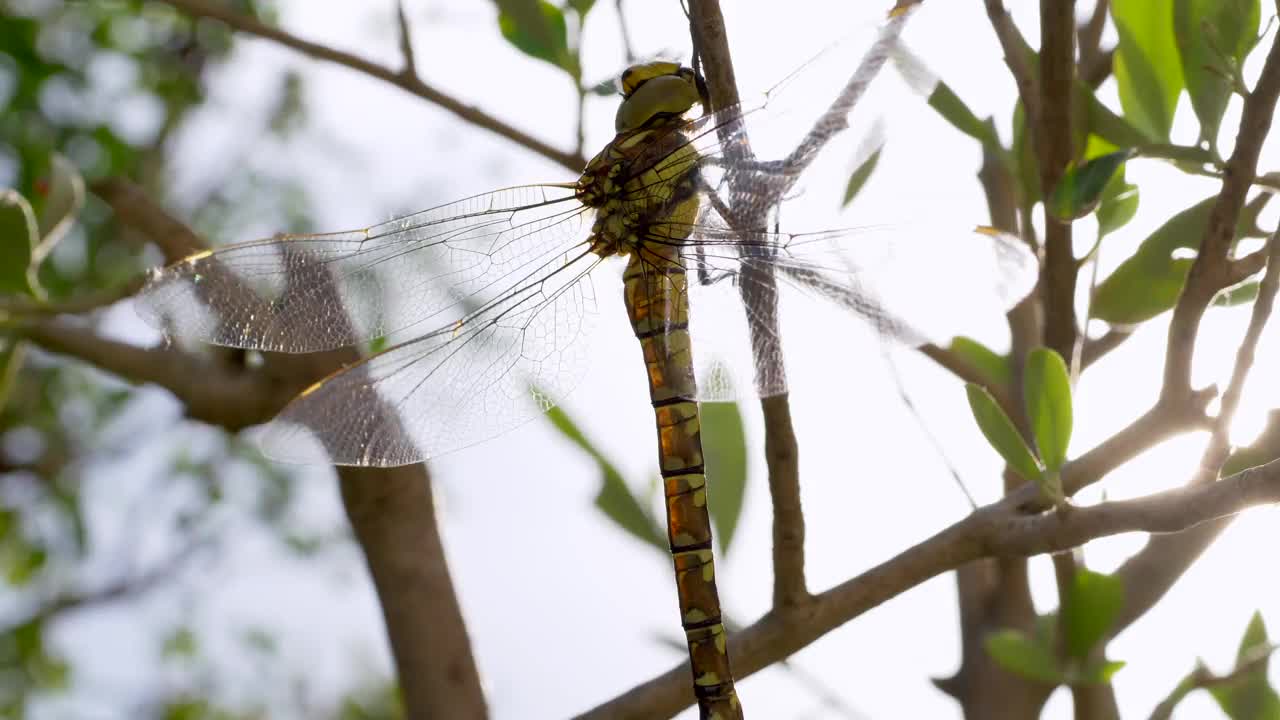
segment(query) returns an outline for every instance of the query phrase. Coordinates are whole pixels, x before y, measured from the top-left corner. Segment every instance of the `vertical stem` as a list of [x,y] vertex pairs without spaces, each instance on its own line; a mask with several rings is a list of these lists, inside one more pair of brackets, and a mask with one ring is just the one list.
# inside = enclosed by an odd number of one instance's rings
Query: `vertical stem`
[[465,625],[450,576],[437,522],[428,476],[422,464],[389,469],[339,467],[343,504],[369,567],[383,613],[408,718],[455,718],[459,720],[480,720],[487,717],[486,706]]

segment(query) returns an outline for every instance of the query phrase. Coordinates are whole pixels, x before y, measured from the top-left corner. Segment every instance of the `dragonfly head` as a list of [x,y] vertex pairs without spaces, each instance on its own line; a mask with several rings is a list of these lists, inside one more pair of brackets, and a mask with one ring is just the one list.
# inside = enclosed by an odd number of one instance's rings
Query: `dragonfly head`
[[616,131],[623,132],[638,129],[656,118],[680,117],[696,104],[705,104],[705,91],[703,81],[692,69],[670,61],[652,61],[631,66],[624,71],[621,77],[623,100],[618,109],[615,121]]

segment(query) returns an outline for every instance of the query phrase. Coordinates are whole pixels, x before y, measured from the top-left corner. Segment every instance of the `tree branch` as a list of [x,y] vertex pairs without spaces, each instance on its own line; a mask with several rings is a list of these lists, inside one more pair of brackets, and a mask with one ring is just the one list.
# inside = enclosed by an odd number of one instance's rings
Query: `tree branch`
[[241,14],[212,0],[159,0],[195,17],[211,18],[222,22],[235,30],[273,41],[316,59],[341,65],[386,82],[442,108],[463,120],[514,142],[574,172],[580,172],[587,161],[575,153],[564,152],[472,106],[466,104],[425,83],[412,69],[412,54],[406,56],[406,69],[395,70],[343,51],[308,41],[281,30],[264,24],[252,17]]
[[[1041,0],[1040,98],[1041,102],[1040,124],[1033,137],[1038,151],[1042,190],[1046,195],[1055,187],[1074,154],[1071,120],[1072,85],[1075,71],[1074,54],[1074,0]],[[1045,247],[1043,278],[1041,286],[1045,317],[1044,342],[1050,348],[1058,352],[1071,368],[1078,368],[1078,332],[1075,309],[1077,267],[1073,253],[1071,223],[1057,220],[1045,202],[1044,207]]]
[[[773,605],[777,608],[798,604],[809,596],[805,580],[804,551],[805,525],[800,496],[798,461],[799,452],[791,418],[788,397],[784,394],[761,399],[765,431],[765,450],[773,512]],[[739,97],[723,19],[717,1],[693,0],[690,4],[690,30],[701,61],[712,106],[717,109],[737,104]],[[764,346],[772,338],[777,339],[776,307],[760,307],[747,315],[766,325],[762,328],[752,322],[751,335],[753,351],[757,358],[774,357]],[[773,278],[757,274],[755,287],[772,287]],[[775,297],[756,297],[757,305],[770,304]]]
[[[982,509],[868,571],[789,610],[771,612],[736,636],[735,666],[743,678],[794,653],[834,629],[924,581],[982,557],[1027,556],[1070,549],[1099,538],[1129,532],[1176,532],[1263,504],[1280,502],[1280,461],[1272,461],[1212,484],[1179,488],[1132,500],[1108,502],[1063,512],[1024,513],[1013,496]],[[689,669],[685,663],[578,717],[584,719],[670,717],[693,702],[693,694],[687,683]]]
[[441,539],[428,473],[422,464],[385,469],[338,467],[342,498],[349,519],[366,558],[380,602],[408,717],[480,720],[487,717],[485,700]]
[[1030,49],[1003,5],[1002,0],[984,0],[988,16],[1004,54],[1005,62],[1018,88],[1018,93],[1025,109],[1028,129],[1039,127],[1041,114],[1040,97],[1030,63]]
[[1280,646],[1272,644],[1253,649],[1237,662],[1236,666],[1229,672],[1219,675],[1200,664],[1181,681],[1178,685],[1153,711],[1148,720],[1169,720],[1175,707],[1189,694],[1198,689],[1229,686],[1242,681],[1251,674],[1264,668],[1272,655]]
[[[421,464],[388,470],[353,468],[338,469],[346,510],[377,587],[408,717],[482,718],[487,716],[481,686],[439,538],[426,468]],[[174,392],[192,416],[233,431],[271,418],[302,386],[360,357],[354,349],[304,355],[265,353],[263,367],[258,370],[228,363],[209,363],[171,348],[144,349],[99,338],[86,331],[50,322],[28,325],[24,332],[49,350],[69,354],[133,380],[157,382]],[[121,221],[137,228],[159,245],[172,262],[203,249],[204,243],[192,231],[152,203],[141,190],[124,180],[108,180],[93,186],[112,205]]]
[[39,320],[17,324],[15,330],[19,335],[45,350],[77,359],[132,382],[157,384],[173,393],[184,405],[188,416],[233,432],[266,421],[286,403],[292,395],[260,373],[234,369],[225,364],[212,362],[172,347],[143,348],[101,337],[90,328],[55,320]]
[[[1151,538],[1143,549],[1127,560],[1116,572],[1126,588],[1125,606],[1111,631],[1113,636],[1129,626],[1153,607],[1230,522],[1230,517],[1202,525],[1186,533]],[[1263,331],[1271,316],[1275,298],[1280,287],[1280,229],[1269,239],[1267,247],[1269,262],[1251,313],[1250,323],[1237,353],[1232,375],[1221,402],[1221,409],[1213,424],[1211,439],[1203,454],[1200,465],[1187,482],[1188,486],[1213,484],[1230,451],[1228,431],[1237,407]]]
[[1235,229],[1249,189],[1256,174],[1259,152],[1270,128],[1280,90],[1280,39],[1274,41],[1266,59],[1257,85],[1245,100],[1234,150],[1223,172],[1223,185],[1210,216],[1208,227],[1171,319],[1162,393],[1167,396],[1185,395],[1191,393],[1191,367],[1200,321],[1210,302],[1230,278],[1229,252],[1235,238]]

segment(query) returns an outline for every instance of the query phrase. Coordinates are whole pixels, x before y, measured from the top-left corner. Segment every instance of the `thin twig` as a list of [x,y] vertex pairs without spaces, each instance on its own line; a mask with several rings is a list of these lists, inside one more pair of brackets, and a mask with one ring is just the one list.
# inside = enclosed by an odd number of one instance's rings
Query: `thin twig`
[[1031,50],[1022,36],[1000,0],[984,0],[988,16],[1004,54],[1005,62],[1018,87],[1019,95],[1025,109],[1028,129],[1039,127],[1041,117],[1040,96],[1037,90],[1037,83],[1030,65]]
[[467,122],[510,140],[574,172],[580,172],[587,161],[579,155],[562,151],[476,108],[466,104],[429,85],[416,75],[393,69],[340,50],[305,40],[282,30],[264,24],[253,18],[235,11],[212,0],[160,0],[192,16],[216,19],[241,32],[264,38],[294,49],[313,58],[341,65],[386,82],[442,108]]
[[963,495],[972,510],[977,510],[978,504],[956,467],[947,454],[941,442],[933,432],[911,398],[892,354],[892,350],[887,343],[882,343],[882,355],[888,367],[900,400],[912,416],[921,432],[945,466],[957,487]]
[[1249,374],[1255,361],[1257,347],[1263,331],[1270,319],[1277,291],[1280,286],[1280,229],[1276,230],[1267,243],[1267,267],[1252,308],[1250,320],[1245,336],[1237,351],[1232,374],[1221,399],[1220,409],[1213,426],[1210,441],[1202,456],[1199,482],[1207,482],[1216,478],[1230,451],[1229,428],[1233,420]]
[[112,305],[136,294],[145,283],[145,276],[139,275],[117,287],[91,293],[54,302],[42,302],[20,297],[0,297],[0,323],[11,318],[23,318],[48,317],[65,314],[71,315],[89,313]]
[[624,10],[623,5],[624,0],[615,0],[616,9],[618,17],[619,29],[624,52],[625,59],[628,66],[634,63],[636,58],[628,24]]
[[1079,48],[1079,75],[1092,87],[1096,88],[1111,72],[1113,49],[1102,50],[1100,45],[1108,14],[1109,0],[1096,0],[1093,10],[1088,20],[1077,28],[1077,44]]
[[35,620],[47,622],[81,610],[97,608],[110,603],[122,601],[144,594],[169,579],[187,565],[196,554],[207,546],[207,541],[197,541],[189,544],[145,571],[120,578],[93,590],[61,593],[41,607],[23,623]]
[[410,26],[406,16],[403,0],[396,0],[396,16],[398,39],[404,65],[401,71],[402,75],[409,78],[419,78],[412,43]]
[[1097,339],[1085,338],[1081,353],[1081,370],[1086,369],[1122,345],[1133,336],[1134,328],[1126,327],[1113,327]]
[[1264,668],[1271,656],[1280,646],[1275,644],[1269,644],[1251,650],[1238,660],[1236,666],[1229,672],[1219,675],[1198,664],[1152,712],[1149,720],[1169,720],[1175,707],[1188,695],[1195,690],[1229,686],[1242,681],[1249,675]]

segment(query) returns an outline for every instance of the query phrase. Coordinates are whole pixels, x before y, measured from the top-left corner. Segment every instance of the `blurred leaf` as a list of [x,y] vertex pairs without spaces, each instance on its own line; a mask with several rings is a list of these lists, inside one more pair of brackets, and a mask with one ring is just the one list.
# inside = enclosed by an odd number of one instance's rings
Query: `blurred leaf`
[[1219,307],[1231,307],[1253,302],[1257,297],[1260,285],[1260,281],[1247,281],[1222,291],[1215,296],[1213,304]]
[[4,560],[6,566],[5,573],[7,584],[14,586],[23,586],[30,582],[44,567],[48,559],[47,551],[43,548],[23,542],[12,542],[7,549]]
[[1105,140],[1116,148],[1129,148],[1142,146],[1155,140],[1132,125],[1129,121],[1113,112],[1097,99],[1095,94],[1083,81],[1077,80],[1077,89],[1082,93],[1076,97],[1084,97],[1086,120],[1089,132]]
[[[0,413],[4,410],[22,368],[26,352],[25,344],[15,340],[0,338]],[[4,533],[0,533],[1,538]]]
[[977,341],[964,336],[955,336],[948,347],[950,352],[958,356],[976,369],[988,386],[1008,388],[1012,380],[1012,369],[1008,357],[996,353]]
[[1036,480],[1041,474],[1041,468],[1011,421],[985,388],[973,383],[966,383],[966,390],[972,413],[981,431],[991,445],[1014,471],[1026,480]]
[[[1213,196],[1175,215],[1143,241],[1137,251],[1097,286],[1090,310],[1094,317],[1115,324],[1135,324],[1150,319],[1174,306],[1193,260],[1185,257],[1174,258],[1174,253],[1182,249],[1197,249],[1207,230],[1209,217],[1217,198]],[[1243,229],[1252,228],[1265,204],[1266,194],[1249,203],[1241,214],[1237,238]]]
[[1086,216],[1097,208],[1109,183],[1123,164],[1133,153],[1128,150],[1122,150],[1093,158],[1067,170],[1052,191],[1049,200],[1049,205],[1053,213],[1060,219],[1069,221]]
[[548,419],[562,434],[595,460],[601,472],[601,487],[595,499],[596,507],[625,531],[646,543],[654,546],[665,553],[669,550],[666,540],[655,531],[656,523],[632,493],[627,483],[613,464],[589,441],[578,427],[559,406],[554,406],[547,413]]
[[85,199],[85,187],[83,179],[75,165],[61,154],[53,153],[50,158],[45,197],[37,203],[38,213],[39,241],[33,248],[31,264],[38,267],[57,243],[61,241],[74,225],[83,207]]
[[1123,582],[1117,577],[1080,568],[1075,574],[1065,610],[1067,635],[1066,648],[1069,656],[1083,661],[1113,625],[1123,605],[1125,595]]
[[1058,353],[1048,348],[1039,347],[1031,350],[1027,357],[1023,378],[1023,394],[1027,415],[1041,460],[1048,471],[1057,471],[1064,465],[1072,431],[1072,401],[1069,369]]
[[231,720],[230,714],[220,713],[207,699],[192,697],[180,697],[166,702],[161,712],[161,720]]
[[344,698],[337,720],[400,720],[405,717],[400,690],[396,683],[388,682],[379,686],[357,689]]
[[1013,138],[1012,153],[1014,157],[1016,170],[1015,176],[1018,180],[1022,193],[1021,202],[1028,207],[1041,200],[1041,193],[1038,163],[1031,136],[1026,125],[1026,116],[1023,104],[1019,100],[1015,107],[1013,121]]
[[246,629],[242,636],[242,640],[248,648],[260,653],[271,655],[277,654],[278,646],[275,636],[268,630],[258,627]]
[[39,242],[37,220],[30,204],[18,192],[7,189],[0,189],[0,294],[18,294],[40,297],[41,291],[31,270],[34,251]]
[[1260,612],[1255,612],[1246,628],[1237,653],[1237,670],[1247,662],[1253,661],[1250,669],[1242,674],[1235,682],[1210,687],[1209,691],[1225,714],[1232,720],[1280,720],[1280,697],[1268,682],[1269,657],[1255,658],[1256,653],[1269,654],[1273,649],[1269,641],[1265,625]]
[[1184,85],[1181,64],[1174,38],[1173,15],[1173,0],[1111,0],[1110,11],[1120,37],[1114,61],[1114,71],[1121,103],[1127,120],[1153,140],[1168,141],[1178,97]]
[[1098,225],[1098,236],[1101,238],[1119,229],[1132,220],[1138,210],[1140,198],[1138,186],[1128,183],[1125,178],[1125,170],[1122,166],[1119,171],[1111,178],[1103,192],[1096,214]]
[[1232,79],[1243,64],[1244,58],[1256,42],[1260,20],[1260,0],[1174,0],[1175,35],[1187,88],[1193,108],[1201,125],[1200,138],[1216,148],[1219,127],[1232,90]]
[[1028,679],[1053,685],[1060,684],[1064,678],[1051,648],[1020,631],[1012,629],[1003,629],[987,635],[984,643],[987,653],[1005,670]]
[[568,0],[567,6],[576,12],[580,18],[584,19],[594,6],[596,0]]
[[701,435],[708,480],[709,511],[722,552],[727,553],[739,522],[744,502],[747,476],[747,448],[743,422],[739,406],[732,402],[709,402],[700,404],[702,430]]
[[564,13],[556,6],[545,0],[496,0],[500,10],[498,21],[502,36],[515,47],[530,56],[547,62],[560,68],[576,79],[581,75],[578,62],[569,48],[567,25]]
[[197,649],[197,640],[193,631],[187,627],[178,627],[164,641],[161,654],[166,658],[178,658],[187,659],[195,656]]
[[1091,663],[1081,672],[1079,682],[1083,684],[1102,685],[1110,683],[1115,674],[1126,666],[1126,661],[1108,661],[1104,660],[1096,663]]
[[851,175],[845,191],[842,207],[848,207],[868,180],[875,169],[882,151],[878,149],[861,162]]
[[964,102],[943,82],[938,82],[927,103],[956,129],[978,141],[991,150],[1003,154],[1007,152],[1001,145],[994,125],[990,120],[986,121],[980,120]]

